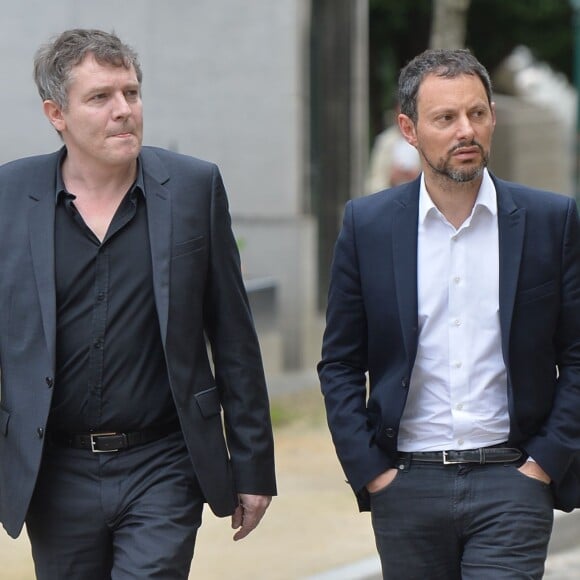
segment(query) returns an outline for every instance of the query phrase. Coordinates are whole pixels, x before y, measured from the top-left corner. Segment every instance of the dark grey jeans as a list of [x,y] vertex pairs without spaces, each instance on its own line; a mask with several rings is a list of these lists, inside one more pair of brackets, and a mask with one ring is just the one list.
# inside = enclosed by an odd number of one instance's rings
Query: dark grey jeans
[[191,565],[196,535],[201,522],[203,499],[181,433],[176,433],[155,442],[115,453],[93,454],[87,450],[47,448],[37,485],[26,523],[38,580],[186,580]]
[[377,548],[381,559],[384,579],[411,580],[505,580],[542,579],[553,522],[553,500],[549,485],[521,474],[514,464],[477,465],[469,466],[425,464],[413,463],[409,468],[399,471],[391,484],[371,496],[371,513]]

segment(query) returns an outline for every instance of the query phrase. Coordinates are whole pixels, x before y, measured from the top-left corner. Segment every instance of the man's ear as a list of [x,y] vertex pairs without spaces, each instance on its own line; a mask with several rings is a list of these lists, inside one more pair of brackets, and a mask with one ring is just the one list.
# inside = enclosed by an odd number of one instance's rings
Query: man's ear
[[415,147],[417,146],[417,140],[415,126],[412,120],[406,115],[402,113],[398,115],[397,119],[400,131],[403,136],[407,142],[411,145]]
[[56,130],[60,133],[66,129],[66,123],[62,114],[62,110],[53,100],[49,99],[44,101],[43,102],[43,111],[45,115]]

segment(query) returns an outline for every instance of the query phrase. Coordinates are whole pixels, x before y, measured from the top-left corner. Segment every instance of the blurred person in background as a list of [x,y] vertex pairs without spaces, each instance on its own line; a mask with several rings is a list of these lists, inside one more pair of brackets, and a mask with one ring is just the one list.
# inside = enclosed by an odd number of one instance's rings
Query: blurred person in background
[[407,141],[419,151],[423,174],[413,182],[348,202],[334,256],[321,361],[318,368],[332,437],[342,466],[363,510],[370,510],[384,579],[541,579],[556,507],[568,512],[580,505],[580,223],[574,199],[500,180],[486,170],[496,118],[489,74],[468,50],[427,50],[404,67],[399,78],[400,128]]
[[413,147],[401,136],[394,144],[392,149],[390,178],[388,187],[393,187],[413,180],[420,174],[420,159],[417,150]]
[[[258,524],[276,491],[269,406],[260,352],[240,271],[239,257],[232,233],[226,193],[216,165],[154,147],[142,147],[141,70],[136,53],[115,35],[96,30],[75,29],[64,32],[36,52],[35,77],[46,117],[65,143],[56,153],[19,160],[0,167],[0,252],[3,261],[0,282],[0,519],[10,536],[18,537],[25,521],[39,580],[187,579],[205,501],[218,516],[231,515],[235,541],[246,537]],[[208,359],[206,337],[211,349],[212,365]]]
[[365,186],[366,193],[372,193],[413,180],[419,175],[421,168],[419,155],[416,149],[410,145],[400,132],[397,117],[400,112],[399,99],[395,98],[394,114],[395,122],[391,124],[376,137],[371,151],[368,174]]

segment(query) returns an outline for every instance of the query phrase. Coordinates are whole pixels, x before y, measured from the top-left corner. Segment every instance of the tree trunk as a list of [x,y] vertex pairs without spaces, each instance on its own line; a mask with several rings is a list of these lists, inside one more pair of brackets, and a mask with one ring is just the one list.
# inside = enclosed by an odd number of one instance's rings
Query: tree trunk
[[430,48],[463,48],[465,43],[467,16],[470,0],[433,0],[433,13],[430,43]]

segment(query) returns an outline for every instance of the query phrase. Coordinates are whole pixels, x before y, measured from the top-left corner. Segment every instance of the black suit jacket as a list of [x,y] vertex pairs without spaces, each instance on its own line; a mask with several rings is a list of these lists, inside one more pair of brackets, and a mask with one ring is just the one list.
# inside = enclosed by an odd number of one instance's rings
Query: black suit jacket
[[[365,484],[396,463],[398,427],[406,401],[418,340],[417,289],[417,247],[419,179],[410,183],[347,203],[342,230],[336,244],[328,302],[327,322],[319,371],[330,428],[340,461],[363,510],[369,507]],[[497,192],[499,240],[499,295],[502,350],[507,371],[510,424],[509,445],[519,446],[529,453],[552,478],[557,508],[568,511],[580,505],[580,225],[574,200],[493,178]],[[371,390],[366,401],[366,370]]]
[[[260,353],[240,272],[239,255],[232,233],[225,189],[216,165],[160,149],[144,147],[140,156],[144,173],[155,299],[171,388],[189,453],[206,500],[218,516],[231,514],[237,504],[237,493],[276,494],[272,435],[267,394]],[[9,534],[15,537],[20,533],[38,473],[44,442],[44,432],[54,389],[56,316],[54,254],[55,180],[59,152],[10,162],[0,169],[0,518]],[[213,365],[209,365],[206,336],[212,349]]]

